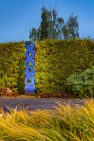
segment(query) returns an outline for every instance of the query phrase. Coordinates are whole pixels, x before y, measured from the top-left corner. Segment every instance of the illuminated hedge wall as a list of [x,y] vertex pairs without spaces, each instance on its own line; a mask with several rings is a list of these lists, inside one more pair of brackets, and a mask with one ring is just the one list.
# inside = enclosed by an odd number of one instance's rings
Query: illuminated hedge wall
[[[35,79],[36,85],[35,83],[36,88],[36,92],[44,93],[55,93],[59,92],[66,91],[66,78],[75,73],[76,72],[78,72],[78,74],[87,68],[92,67],[94,64],[94,43],[93,41],[85,40],[72,40],[64,41],[66,40],[61,41],[53,40],[44,40],[46,41],[36,42],[35,52]],[[10,87],[11,89],[20,93],[24,93],[24,58],[25,60],[24,54],[25,50],[24,46],[24,42],[15,42],[17,43],[12,43],[0,44],[0,87]]]
[[87,68],[88,68],[94,65],[94,42],[93,42],[86,40],[70,40],[66,41],[66,40],[61,41],[51,40],[53,41],[46,40],[48,41],[37,42],[36,45],[36,54],[35,58],[36,66],[35,64],[36,76],[35,74],[36,85],[37,91],[45,93],[54,93],[67,90],[66,89],[66,78],[72,74],[73,74],[76,72],[80,73],[81,72]]
[[24,73],[24,58],[25,60],[24,54],[25,50],[24,46],[24,42],[13,42],[15,43],[10,43],[0,44],[0,88],[3,88],[8,87],[14,91],[16,92],[23,93],[24,91],[24,76],[25,78]]

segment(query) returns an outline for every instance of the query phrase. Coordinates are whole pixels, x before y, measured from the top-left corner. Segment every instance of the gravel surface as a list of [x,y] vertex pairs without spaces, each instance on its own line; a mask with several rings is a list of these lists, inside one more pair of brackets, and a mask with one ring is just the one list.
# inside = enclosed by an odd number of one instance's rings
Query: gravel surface
[[65,103],[70,105],[71,106],[78,105],[76,104],[82,105],[84,104],[84,100],[78,99],[67,99],[63,98],[65,99],[59,98],[25,98],[11,97],[5,98],[7,97],[1,97],[0,100],[0,105],[11,108],[13,108],[13,109],[17,107],[18,111],[19,110],[23,108],[28,108],[28,110],[44,109],[54,109],[54,107],[58,105],[57,103],[65,104]]

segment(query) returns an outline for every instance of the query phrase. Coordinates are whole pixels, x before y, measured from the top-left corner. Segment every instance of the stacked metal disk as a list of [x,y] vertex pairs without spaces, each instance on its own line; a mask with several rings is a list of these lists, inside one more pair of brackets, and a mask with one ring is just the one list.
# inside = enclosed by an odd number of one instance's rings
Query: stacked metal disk
[[34,82],[35,84],[34,77],[35,72],[34,68],[35,62],[34,63],[35,49],[34,51],[35,46],[33,42],[29,41],[26,41],[25,46],[26,50],[25,55],[26,60],[25,58],[25,92],[28,93],[33,93],[35,90],[35,85]]

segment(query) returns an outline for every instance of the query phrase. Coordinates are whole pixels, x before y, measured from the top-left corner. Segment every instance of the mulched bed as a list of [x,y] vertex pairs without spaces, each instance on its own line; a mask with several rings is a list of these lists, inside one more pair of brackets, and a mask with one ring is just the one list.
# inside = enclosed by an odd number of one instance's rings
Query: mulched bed
[[21,96],[21,95],[25,96],[29,96],[39,98],[74,98],[72,93],[65,92],[53,93],[52,94],[48,93],[47,94],[41,93],[24,93],[22,94],[14,93],[11,89],[7,88],[0,88],[0,96],[4,96],[13,97]]

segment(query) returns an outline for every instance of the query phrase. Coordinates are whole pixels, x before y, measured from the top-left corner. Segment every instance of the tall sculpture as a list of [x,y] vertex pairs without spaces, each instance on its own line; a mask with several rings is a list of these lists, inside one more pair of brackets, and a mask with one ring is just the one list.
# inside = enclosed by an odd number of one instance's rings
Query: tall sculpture
[[26,60],[25,58],[25,93],[33,93],[35,90],[35,83],[34,76],[35,72],[34,68],[35,62],[34,63],[35,49],[34,51],[35,46],[34,42],[30,41],[26,41],[25,46],[26,50],[25,55]]

